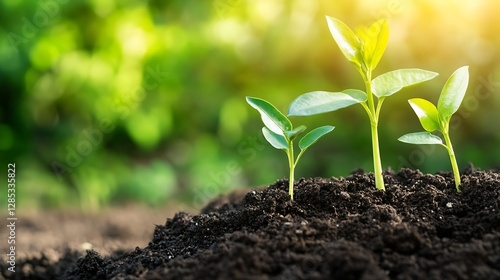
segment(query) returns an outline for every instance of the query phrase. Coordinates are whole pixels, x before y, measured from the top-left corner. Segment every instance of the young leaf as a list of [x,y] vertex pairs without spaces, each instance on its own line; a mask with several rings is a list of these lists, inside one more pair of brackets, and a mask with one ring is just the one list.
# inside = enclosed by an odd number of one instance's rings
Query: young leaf
[[336,92],[316,91],[303,94],[296,98],[290,105],[288,109],[288,116],[306,116],[328,112],[337,110],[348,106],[366,101],[367,97],[363,91],[353,89],[349,89],[341,92]]
[[363,59],[367,67],[371,69],[375,69],[385,51],[387,45],[389,34],[389,27],[386,18],[378,21],[373,24],[368,28],[365,27],[360,29],[357,33],[358,37],[363,43],[362,47]]
[[417,84],[431,79],[437,76],[438,74],[434,72],[418,69],[400,69],[385,73],[373,79],[372,84],[372,89],[374,94],[379,98],[383,96],[389,96],[397,92],[403,88],[409,86]]
[[265,138],[274,148],[278,149],[285,150],[289,149],[289,146],[284,136],[275,133],[266,127],[262,127],[262,132]]
[[289,140],[292,141],[298,136],[302,133],[303,133],[306,128],[306,126],[302,125],[296,128],[291,131],[285,131],[285,136],[288,137]]
[[414,98],[407,101],[413,109],[418,117],[423,128],[428,132],[432,132],[440,128],[438,111],[434,105],[430,102],[424,99],[418,98]]
[[442,139],[437,136],[432,134],[428,132],[415,132],[417,133],[412,133],[406,134],[397,139],[399,140],[399,141],[412,144],[436,144],[443,145]]
[[342,52],[347,59],[349,61],[359,65],[362,63],[360,55],[361,43],[359,39],[351,29],[341,21],[337,19],[332,17],[326,16],[327,21],[329,29],[334,39]]
[[306,149],[316,142],[317,142],[319,138],[332,131],[335,127],[333,126],[323,126],[315,129],[306,134],[299,142],[299,147],[302,151]]
[[246,97],[247,102],[254,108],[260,112],[262,120],[266,127],[273,132],[282,136],[284,131],[288,131],[292,130],[292,125],[289,119],[271,104],[263,99],[250,97]]
[[455,71],[449,78],[443,88],[439,99],[437,108],[441,116],[444,120],[448,120],[458,109],[464,97],[468,84],[469,79],[468,66],[463,66]]

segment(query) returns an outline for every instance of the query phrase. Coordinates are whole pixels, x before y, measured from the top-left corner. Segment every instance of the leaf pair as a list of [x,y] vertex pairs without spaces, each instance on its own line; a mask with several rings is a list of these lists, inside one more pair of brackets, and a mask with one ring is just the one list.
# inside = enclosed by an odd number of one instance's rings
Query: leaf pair
[[389,29],[387,20],[383,19],[376,22],[369,27],[362,27],[355,33],[345,24],[341,21],[335,18],[327,16],[326,17],[330,32],[347,60],[356,64],[359,68],[363,68],[372,70],[376,67],[385,51],[387,45],[389,33]]
[[[349,89],[339,92],[316,91],[303,94],[294,100],[289,107],[288,112],[288,116],[307,116],[334,111],[340,109],[350,106],[354,104],[363,103],[367,102],[367,94],[363,91],[355,89]],[[373,94],[379,98],[392,95],[405,87],[411,86],[431,79],[438,75],[437,73],[419,69],[400,69],[385,73],[372,80],[372,88]]]
[[[301,125],[294,130],[289,119],[270,103],[262,99],[250,97],[245,98],[249,104],[259,112],[265,127],[262,128],[263,133],[267,141],[275,148],[285,150],[290,149],[293,140],[298,136],[305,131],[306,127]],[[334,126],[322,126],[311,131],[304,136],[299,142],[299,147],[302,151],[308,148],[324,135],[334,129]]]
[[409,103],[419,119],[422,126],[427,132],[420,132],[407,134],[399,138],[400,141],[413,144],[443,144],[442,139],[430,133],[437,130],[444,134],[447,134],[449,129],[449,123],[453,114],[458,110],[463,100],[468,84],[469,77],[468,66],[465,66],[458,69],[450,76],[442,90],[437,107],[427,100],[419,98],[410,99]]

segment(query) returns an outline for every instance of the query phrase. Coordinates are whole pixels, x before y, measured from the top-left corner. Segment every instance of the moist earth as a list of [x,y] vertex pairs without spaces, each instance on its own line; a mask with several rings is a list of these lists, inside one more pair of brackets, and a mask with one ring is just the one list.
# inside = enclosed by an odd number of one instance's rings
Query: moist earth
[[402,169],[397,173],[389,170],[384,173],[386,191],[375,190],[373,174],[359,170],[344,178],[319,178],[301,179],[295,183],[294,201],[290,201],[287,180],[280,180],[265,188],[223,196],[211,202],[196,215],[179,212],[163,225],[157,225],[148,246],[130,251],[118,250],[107,256],[93,249],[84,252],[67,249],[58,260],[50,261],[44,256],[18,260],[15,274],[9,274],[4,263],[0,264],[2,274],[8,279],[500,279],[500,176],[498,170],[488,171],[475,170],[471,165],[462,174],[461,192],[457,193],[451,173],[424,174],[417,170]]

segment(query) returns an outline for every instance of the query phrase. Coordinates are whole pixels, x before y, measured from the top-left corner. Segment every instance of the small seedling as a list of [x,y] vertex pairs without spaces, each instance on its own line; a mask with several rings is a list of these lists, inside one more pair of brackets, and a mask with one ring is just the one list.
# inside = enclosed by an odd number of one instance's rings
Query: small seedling
[[316,128],[305,135],[299,142],[299,148],[302,149],[295,160],[293,141],[301,134],[305,131],[306,127],[302,125],[294,129],[293,128],[290,120],[275,107],[268,102],[262,99],[251,97],[247,97],[246,99],[248,103],[260,113],[263,122],[265,126],[262,128],[262,132],[265,138],[274,148],[283,150],[287,154],[290,173],[289,182],[289,192],[291,200],[293,200],[294,172],[296,166],[299,160],[305,151],[320,138],[334,129],[334,126],[324,126]]
[[[398,140],[402,142],[413,144],[435,144],[443,146],[447,149],[450,159],[454,176],[457,192],[461,192],[459,187],[461,183],[459,171],[456,159],[449,134],[449,125],[452,115],[457,111],[461,104],[467,89],[469,79],[468,66],[464,66],[456,70],[449,78],[443,88],[439,98],[437,107],[427,100],[419,98],[410,99],[409,102],[419,119],[422,126],[426,131],[422,132],[411,133],[401,136]],[[444,145],[441,138],[431,133],[437,130],[442,133],[445,143]]]
[[386,49],[389,33],[388,23],[386,19],[379,20],[369,27],[364,27],[354,32],[340,20],[326,16],[328,26],[333,37],[346,59],[354,64],[365,84],[365,91],[350,89],[339,92],[316,91],[303,94],[292,102],[288,110],[288,116],[308,116],[333,111],[359,103],[365,110],[368,115],[371,125],[371,131],[376,189],[385,190],[382,174],[382,168],[379,147],[378,133],[377,129],[381,107],[386,97],[390,96],[407,86],[414,85],[434,78],[437,73],[419,69],[401,69],[385,73],[372,80],[372,74]]

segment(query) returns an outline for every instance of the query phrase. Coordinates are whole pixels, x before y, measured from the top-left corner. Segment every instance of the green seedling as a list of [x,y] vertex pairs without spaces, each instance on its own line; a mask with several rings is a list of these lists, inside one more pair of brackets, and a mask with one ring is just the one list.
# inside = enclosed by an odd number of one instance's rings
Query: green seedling
[[[469,79],[468,66],[464,66],[455,71],[449,78],[443,88],[440,95],[437,108],[434,104],[424,99],[418,98],[410,99],[409,102],[419,119],[422,126],[426,131],[422,132],[411,133],[404,135],[398,139],[399,141],[412,144],[435,144],[443,146],[447,149],[450,159],[454,176],[457,192],[461,192],[459,187],[461,183],[459,171],[456,159],[449,134],[449,125],[452,115],[457,111],[461,104],[467,89]],[[437,130],[442,134],[446,144],[444,144],[441,138],[431,133]]]
[[319,127],[307,133],[304,137],[300,139],[299,144],[300,152],[295,159],[293,141],[306,130],[306,126],[300,126],[294,129],[290,120],[275,107],[268,102],[262,99],[250,97],[245,98],[248,103],[260,113],[263,122],[265,126],[262,128],[262,132],[265,138],[274,148],[282,150],[287,154],[290,173],[289,180],[289,192],[291,200],[293,200],[294,172],[296,166],[303,153],[320,138],[334,129],[334,126],[325,126]]
[[355,33],[340,20],[326,16],[330,31],[336,43],[347,60],[355,65],[365,84],[365,91],[354,89],[349,89],[338,92],[315,91],[303,94],[292,102],[288,110],[288,116],[307,116],[334,111],[355,104],[360,104],[366,112],[370,120],[374,166],[374,172],[376,188],[385,191],[379,147],[378,131],[377,130],[381,108],[385,99],[405,87],[417,84],[434,78],[437,73],[419,69],[401,69],[389,72],[372,79],[372,74],[386,49],[389,33],[388,23],[386,19],[379,20],[369,27],[362,27]]

